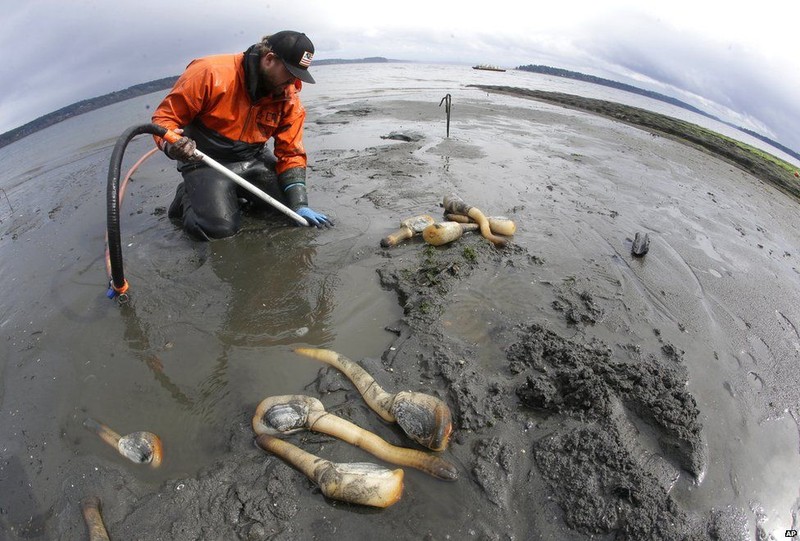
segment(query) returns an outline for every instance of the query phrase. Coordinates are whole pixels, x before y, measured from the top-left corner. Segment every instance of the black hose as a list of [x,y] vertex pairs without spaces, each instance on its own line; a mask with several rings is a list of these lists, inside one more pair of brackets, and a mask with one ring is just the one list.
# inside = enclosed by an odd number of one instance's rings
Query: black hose
[[139,134],[149,134],[163,137],[167,132],[166,128],[151,123],[134,126],[128,129],[118,138],[112,153],[108,174],[107,199],[107,228],[111,273],[111,285],[115,292],[124,291],[126,283],[124,276],[120,228],[119,189],[120,174],[124,152],[129,142]]

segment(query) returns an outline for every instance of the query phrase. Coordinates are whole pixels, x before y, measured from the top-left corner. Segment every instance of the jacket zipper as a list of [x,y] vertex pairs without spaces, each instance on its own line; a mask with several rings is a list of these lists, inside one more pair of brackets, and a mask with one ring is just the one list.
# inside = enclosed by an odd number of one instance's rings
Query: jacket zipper
[[248,127],[253,111],[255,107],[254,106],[250,106],[244,123],[242,129],[240,133],[239,140],[242,141],[244,140],[243,137]]

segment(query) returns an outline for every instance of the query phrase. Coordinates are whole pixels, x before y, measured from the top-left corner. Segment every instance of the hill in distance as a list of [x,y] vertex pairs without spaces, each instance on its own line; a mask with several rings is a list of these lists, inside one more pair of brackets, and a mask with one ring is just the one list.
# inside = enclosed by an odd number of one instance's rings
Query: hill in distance
[[[0,148],[64,120],[106,106],[143,95],[171,88],[179,77],[173,76],[135,85],[122,90],[78,102],[42,116],[22,126],[0,134]],[[773,140],[755,132],[720,119],[684,102],[668,96],[611,80],[553,67],[538,65],[526,65],[515,68],[519,70],[569,78],[614,88],[641,95],[680,107],[723,123],[760,140],[800,160],[800,154]],[[321,59],[315,61],[315,65],[355,64],[360,63],[381,63],[402,62],[402,60],[392,60],[382,57],[368,57],[360,59]]]
[[518,70],[538,73],[573,79],[614,88],[644,96],[671,104],[715,120],[756,138],[793,157],[800,160],[800,154],[777,142],[756,132],[721,119],[682,101],[662,94],[615,81],[568,70],[541,65],[525,65],[517,68]]
[[[101,96],[83,100],[49,113],[19,127],[0,134],[0,148],[67,119],[116,103],[144,95],[172,88],[179,76],[173,76],[131,86],[121,91],[115,91]],[[371,57],[360,59],[331,59],[314,61],[316,65],[401,62],[397,60],[391,60],[381,57]]]

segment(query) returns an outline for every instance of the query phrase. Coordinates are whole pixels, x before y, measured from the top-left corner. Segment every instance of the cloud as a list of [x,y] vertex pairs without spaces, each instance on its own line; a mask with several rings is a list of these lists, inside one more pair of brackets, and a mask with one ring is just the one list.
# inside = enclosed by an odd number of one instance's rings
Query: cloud
[[797,68],[797,60],[787,59],[771,50],[759,49],[713,35],[695,33],[658,18],[643,14],[628,14],[624,17],[607,16],[598,22],[605,28],[605,32],[587,32],[576,42],[581,49],[595,57],[598,64],[606,66],[620,75],[635,76],[650,89],[675,96],[717,116],[757,131],[796,149],[800,149],[800,139],[794,126],[785,122],[787,118],[800,119],[800,102],[797,91],[800,87],[800,72]]
[[493,0],[490,5],[416,0],[384,4],[359,0],[299,0],[288,6],[253,0],[222,3],[206,0],[164,2],[153,0],[82,1],[40,0],[6,5],[0,27],[0,77],[5,83],[0,89],[0,133],[66,105],[150,80],[179,74],[193,57],[242,50],[268,32],[284,28],[306,31],[315,43],[318,58],[356,58],[376,56],[418,61],[497,64],[507,66],[540,63],[619,80],[678,97],[718,116],[740,122],[795,149],[800,149],[800,132],[794,128],[800,120],[800,71],[796,55],[798,32],[793,29],[800,7],[772,0],[762,0],[757,9],[735,8],[701,0],[645,3],[628,0],[572,0],[546,4]]

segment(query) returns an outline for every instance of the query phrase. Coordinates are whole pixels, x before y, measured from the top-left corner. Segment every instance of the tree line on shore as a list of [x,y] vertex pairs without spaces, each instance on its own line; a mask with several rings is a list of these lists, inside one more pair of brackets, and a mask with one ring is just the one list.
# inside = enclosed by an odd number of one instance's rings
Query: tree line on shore
[[[171,88],[177,79],[177,75],[131,86],[123,90],[80,101],[42,116],[22,126],[0,134],[0,148],[25,137],[69,118],[122,101]],[[641,95],[680,107],[723,123],[760,140],[800,160],[800,154],[763,135],[720,119],[680,100],[661,94],[616,81],[554,67],[531,64],[517,67],[517,70],[526,71],[573,79],[614,88]],[[327,59],[315,61],[317,65],[364,63],[378,63],[399,62],[381,57],[371,57],[359,59]]]
[[518,70],[532,72],[573,79],[618,89],[661,101],[693,112],[727,125],[762,141],[800,160],[800,154],[777,142],[756,132],[721,119],[680,100],[656,92],[643,89],[627,84],[612,80],[563,69],[548,66],[531,64],[517,67]]

